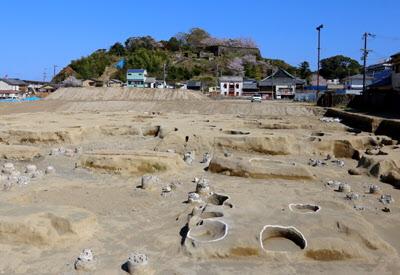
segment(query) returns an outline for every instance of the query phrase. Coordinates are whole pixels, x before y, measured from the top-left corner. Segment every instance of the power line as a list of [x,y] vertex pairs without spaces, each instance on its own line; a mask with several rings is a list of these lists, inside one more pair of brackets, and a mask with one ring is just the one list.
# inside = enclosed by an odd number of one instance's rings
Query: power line
[[376,35],[376,38],[380,38],[394,40],[400,40],[400,37],[392,37],[386,36]]

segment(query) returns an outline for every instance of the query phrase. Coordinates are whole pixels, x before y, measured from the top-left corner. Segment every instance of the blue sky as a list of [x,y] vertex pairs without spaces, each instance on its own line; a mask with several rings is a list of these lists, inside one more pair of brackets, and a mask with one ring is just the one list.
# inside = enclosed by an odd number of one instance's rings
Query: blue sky
[[241,36],[251,37],[259,44],[263,57],[281,59],[296,67],[301,61],[308,61],[314,71],[317,66],[317,26],[324,24],[321,34],[321,59],[341,54],[355,59],[361,63],[362,34],[366,32],[376,34],[376,38],[368,40],[368,48],[373,50],[368,59],[368,64],[374,64],[378,59],[385,58],[400,51],[400,1],[370,1],[348,0],[329,1],[299,0],[275,1],[261,0],[257,1],[217,0],[190,1],[178,0],[129,1],[123,0],[117,1],[93,0],[26,1],[10,0],[2,2],[0,53],[0,78],[5,76],[30,80],[43,80],[43,69],[47,68],[47,82],[53,75],[53,66],[58,65],[57,71],[66,66],[73,60],[90,54],[99,48],[107,48],[116,42],[124,42],[129,37],[150,35],[157,40],[167,40],[179,32],[187,32],[190,27],[197,27],[207,30],[212,36],[233,38]]

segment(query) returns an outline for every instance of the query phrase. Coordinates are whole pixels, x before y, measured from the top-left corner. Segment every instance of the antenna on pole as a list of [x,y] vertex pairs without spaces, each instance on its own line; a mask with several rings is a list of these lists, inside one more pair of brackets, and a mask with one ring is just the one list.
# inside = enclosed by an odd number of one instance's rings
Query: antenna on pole
[[55,78],[56,74],[56,68],[60,66],[57,65],[54,65],[53,79],[55,83],[56,82]]
[[371,50],[367,49],[367,40],[368,36],[375,38],[376,35],[370,34],[372,33],[365,32],[363,35],[362,39],[364,40],[364,48],[360,50],[364,51],[363,52],[363,57],[360,59],[363,60],[363,65],[364,69],[363,76],[363,91],[367,90],[366,89],[366,62],[368,54],[373,50]]

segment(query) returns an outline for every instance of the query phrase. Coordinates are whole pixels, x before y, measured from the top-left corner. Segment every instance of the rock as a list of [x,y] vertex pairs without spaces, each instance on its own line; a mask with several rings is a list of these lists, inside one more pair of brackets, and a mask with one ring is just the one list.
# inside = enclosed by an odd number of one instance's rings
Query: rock
[[152,188],[154,183],[158,183],[159,179],[157,177],[153,176],[143,176],[141,179],[141,188],[144,189],[150,189]]
[[224,156],[227,157],[231,157],[234,155],[231,153],[224,153]]
[[175,180],[176,181],[172,181],[169,185],[173,191],[174,190],[175,190],[181,187],[182,185],[183,184],[179,181]]
[[394,200],[391,195],[383,194],[380,199],[377,199],[381,202],[385,204],[388,204],[394,202]]
[[210,193],[211,191],[210,187],[210,183],[208,179],[200,179],[197,184],[196,187],[196,193],[197,193],[201,195],[205,195]]
[[13,163],[7,163],[3,164],[2,172],[8,174],[10,174],[11,171],[15,170]]
[[74,155],[74,151],[71,149],[65,149],[65,151],[64,155],[68,157],[73,157]]
[[50,155],[55,156],[55,155],[59,155],[59,149],[57,148],[51,148],[50,151]]
[[139,253],[134,253],[129,256],[127,263],[127,270],[129,274],[136,275],[142,275],[149,274],[149,261],[147,256],[143,254]]
[[97,264],[96,260],[93,254],[92,250],[88,249],[84,249],[80,254],[77,260],[75,261],[74,266],[76,270],[81,271],[86,271],[84,272],[92,271],[96,270]]
[[370,188],[370,193],[372,194],[376,194],[381,195],[382,193],[382,192],[381,188],[376,185],[372,185]]
[[83,147],[79,146],[76,146],[74,150],[76,154],[82,154],[83,152]]
[[334,160],[334,164],[338,167],[344,167],[345,165],[344,161],[340,160],[336,160],[335,162]]
[[347,200],[356,200],[361,198],[360,195],[356,194],[347,194],[345,198]]
[[36,172],[36,166],[31,164],[28,165],[24,168],[26,169],[25,173],[30,174],[32,174]]
[[381,210],[384,212],[391,212],[391,209],[387,207],[385,207]]
[[201,163],[208,165],[210,162],[213,156],[213,154],[209,152],[206,152],[203,157],[203,159]]
[[198,193],[196,193],[192,192],[188,194],[188,203],[192,204],[196,204],[196,205],[204,203],[203,202],[203,201]]
[[43,171],[37,171],[31,175],[33,176],[32,177],[36,179],[42,178],[44,175]]
[[54,167],[52,166],[48,166],[45,170],[45,174],[55,174],[56,171]]
[[347,193],[351,191],[351,189],[349,185],[345,183],[341,183],[339,186],[338,191],[340,192]]

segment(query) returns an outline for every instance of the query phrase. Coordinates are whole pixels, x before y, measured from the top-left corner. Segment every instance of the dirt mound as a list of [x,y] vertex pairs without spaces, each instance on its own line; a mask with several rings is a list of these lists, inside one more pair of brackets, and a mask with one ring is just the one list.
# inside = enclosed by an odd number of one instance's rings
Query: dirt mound
[[41,157],[44,155],[42,153],[38,148],[30,146],[14,145],[0,145],[0,159],[11,160],[30,160]]
[[69,206],[49,206],[30,204],[32,205],[20,205],[16,207],[14,204],[6,204],[2,203],[0,209],[0,241],[10,241],[20,243],[49,245],[61,241],[70,241],[75,238],[80,238],[91,235],[95,231],[95,227],[97,219],[95,215],[91,212],[83,209]]
[[252,178],[263,179],[277,178],[294,180],[299,179],[314,179],[312,173],[303,165],[267,159],[265,158],[236,158],[214,157],[211,162],[209,168],[210,171],[216,173],[228,173],[232,176],[248,177]]
[[113,173],[122,174],[138,174],[140,175],[148,173],[164,172],[172,170],[184,165],[182,158],[178,154],[170,153],[154,152],[150,151],[146,152],[105,150],[107,151],[87,152],[81,155],[76,165],[78,167],[83,167],[91,169],[100,169],[109,171]]
[[200,92],[191,90],[160,89],[124,87],[104,87],[102,88],[98,87],[96,88],[59,88],[56,92],[45,98],[45,100],[81,101],[157,101],[194,100],[204,100],[208,98]]

